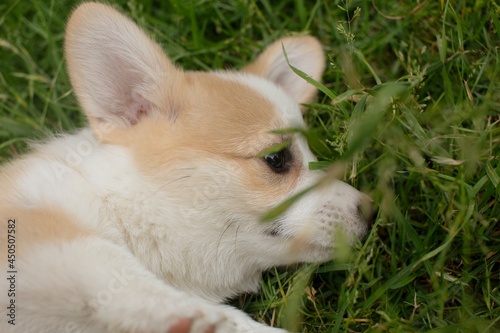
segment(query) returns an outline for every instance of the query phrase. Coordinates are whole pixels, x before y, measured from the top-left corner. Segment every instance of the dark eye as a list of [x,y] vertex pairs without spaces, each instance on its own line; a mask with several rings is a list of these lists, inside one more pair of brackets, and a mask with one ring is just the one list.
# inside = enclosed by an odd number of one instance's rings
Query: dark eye
[[264,156],[264,161],[269,165],[272,170],[278,173],[286,172],[287,171],[289,166],[290,154],[287,149],[283,149],[283,150],[273,153]]

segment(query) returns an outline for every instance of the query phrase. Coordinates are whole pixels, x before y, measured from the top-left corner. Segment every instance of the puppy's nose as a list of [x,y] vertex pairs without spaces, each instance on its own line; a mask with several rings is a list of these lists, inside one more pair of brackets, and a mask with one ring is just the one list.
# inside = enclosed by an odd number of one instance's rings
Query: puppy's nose
[[376,210],[374,206],[373,200],[367,195],[363,193],[359,201],[358,206],[358,215],[360,219],[360,220],[365,222],[368,228],[375,222],[376,214]]

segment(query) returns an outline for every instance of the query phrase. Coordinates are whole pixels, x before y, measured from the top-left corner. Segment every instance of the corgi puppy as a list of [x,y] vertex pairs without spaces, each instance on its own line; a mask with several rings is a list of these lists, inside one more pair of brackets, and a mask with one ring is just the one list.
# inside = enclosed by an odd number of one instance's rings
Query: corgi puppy
[[96,3],[83,3],[74,11],[67,25],[65,51],[69,75],[77,98],[88,119],[89,127],[74,134],[60,135],[34,146],[31,153],[2,167],[0,174],[0,245],[4,278],[0,279],[0,332],[66,333],[127,332],[159,333],[206,332],[228,333],[285,331],[255,322],[242,312],[220,303],[241,293],[257,291],[260,274],[269,268],[303,262],[322,262],[331,259],[338,232],[351,242],[365,234],[367,227],[360,208],[368,198],[342,181],[330,182],[304,194],[286,211],[268,222],[260,221],[263,214],[287,199],[318,183],[325,172],[308,170],[308,162],[316,160],[303,137],[279,129],[305,128],[299,104],[310,102],[316,92],[315,88],[293,73],[283,56],[283,46],[291,63],[318,81],[323,73],[325,60],[321,46],[315,38],[307,36],[284,38],[271,45],[251,64],[239,71],[191,72],[176,67],[160,48],[134,23],[111,7]]

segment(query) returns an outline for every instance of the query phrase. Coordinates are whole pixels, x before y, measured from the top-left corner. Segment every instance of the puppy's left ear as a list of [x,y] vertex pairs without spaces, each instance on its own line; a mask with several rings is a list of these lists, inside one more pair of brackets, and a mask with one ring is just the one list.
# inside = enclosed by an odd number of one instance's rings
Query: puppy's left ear
[[287,63],[283,53],[283,46],[291,65],[299,69],[307,74],[317,81],[320,81],[325,67],[325,55],[319,42],[316,38],[309,36],[301,36],[299,37],[289,37],[281,39],[268,46],[264,52],[252,63],[243,68],[242,71],[265,77],[284,89],[297,103],[307,103],[311,102],[317,91],[317,89],[292,71]]

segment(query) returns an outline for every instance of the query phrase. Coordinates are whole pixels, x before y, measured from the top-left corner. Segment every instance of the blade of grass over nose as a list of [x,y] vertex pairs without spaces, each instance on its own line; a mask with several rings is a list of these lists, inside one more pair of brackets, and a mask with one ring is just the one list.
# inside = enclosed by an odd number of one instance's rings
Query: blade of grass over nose
[[287,199],[282,202],[272,209],[260,217],[261,222],[269,222],[277,218],[283,214],[297,201],[305,195],[311,191],[317,189],[321,187],[326,186],[339,179],[344,172],[345,168],[345,164],[341,163],[336,163],[338,164],[331,165],[322,178],[312,185],[296,193]]
[[317,187],[317,184],[313,185],[295,194],[291,197],[287,199],[260,217],[261,222],[269,222],[277,218],[283,214],[298,200],[308,193],[308,192]]

